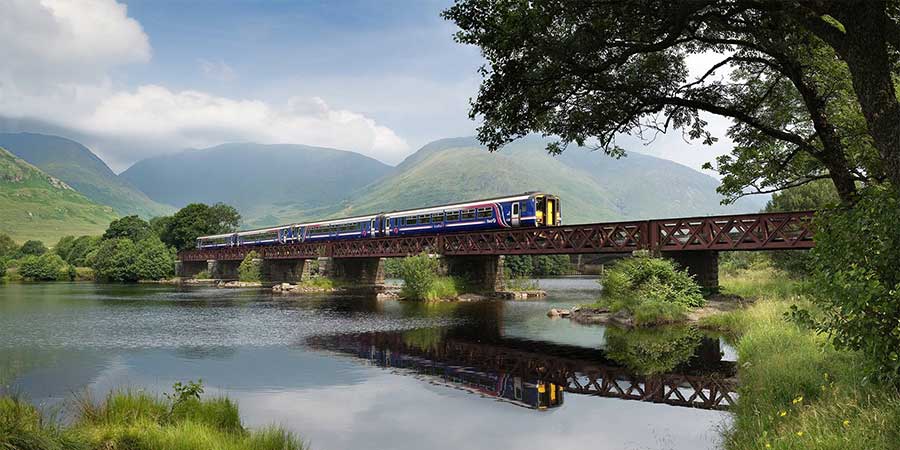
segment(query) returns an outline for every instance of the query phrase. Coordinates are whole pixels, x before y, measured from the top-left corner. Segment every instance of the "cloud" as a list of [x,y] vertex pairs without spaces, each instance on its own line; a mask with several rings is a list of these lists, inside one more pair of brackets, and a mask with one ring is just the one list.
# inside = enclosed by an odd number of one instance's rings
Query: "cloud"
[[200,58],[198,62],[204,75],[211,79],[222,82],[226,82],[234,80],[236,77],[236,73],[232,67],[231,67],[222,60],[218,60],[214,61]]
[[[105,159],[120,167],[148,156],[147,149],[154,148],[154,153],[173,152],[188,147],[204,147],[232,141],[250,141],[262,143],[294,143],[332,147],[356,151],[389,163],[398,162],[409,152],[409,145],[392,130],[357,112],[330,107],[321,97],[309,96],[289,98],[280,105],[259,100],[227,98],[196,90],[174,90],[153,83],[126,89],[110,75],[117,66],[149,62],[152,52],[149,39],[138,22],[128,16],[126,6],[113,0],[9,0],[0,19],[0,59],[8,63],[0,66],[0,114],[10,117],[36,119],[83,133],[96,134],[101,142],[133,142],[137,145],[100,146],[94,149]],[[225,81],[236,75],[224,61],[200,60],[201,69],[207,76]]]

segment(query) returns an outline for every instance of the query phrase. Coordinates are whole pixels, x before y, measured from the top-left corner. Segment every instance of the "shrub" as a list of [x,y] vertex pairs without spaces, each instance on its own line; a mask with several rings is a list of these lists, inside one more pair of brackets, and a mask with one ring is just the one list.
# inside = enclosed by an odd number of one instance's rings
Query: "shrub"
[[533,275],[534,267],[532,256],[507,256],[504,260],[504,268],[506,272],[511,278],[528,277]]
[[208,270],[203,270],[195,275],[194,278],[197,279],[202,280],[211,279],[211,275]]
[[154,235],[136,244],[127,238],[117,238],[103,240],[96,252],[91,258],[96,276],[101,279],[111,281],[129,281],[161,279],[170,276],[174,273],[174,260],[175,256],[173,250],[168,248]]
[[566,255],[542,255],[540,256],[533,257],[533,262],[534,268],[533,275],[538,276],[558,276],[570,274],[574,271],[570,258]]
[[47,247],[40,241],[34,240],[29,240],[24,243],[18,250],[18,257],[33,256],[40,256],[48,251]]
[[439,261],[425,254],[404,258],[399,265],[399,275],[405,281],[401,293],[402,297],[415,300],[427,300],[431,301],[441,299],[456,297],[461,289],[461,282],[451,277],[439,275]]
[[688,307],[697,307],[705,304],[700,287],[686,270],[678,270],[673,262],[667,259],[642,256],[620,259],[605,273],[601,280],[603,287],[604,295],[614,298],[622,298],[635,297],[641,300],[657,300],[662,302],[675,303]]
[[258,253],[255,251],[250,251],[239,266],[239,280],[243,282],[257,282],[261,280],[261,267]]
[[838,348],[863,351],[873,363],[871,370],[879,377],[900,382],[900,268],[900,192],[889,186],[878,186],[864,189],[857,204],[851,208],[832,211],[816,216],[816,246],[812,251],[815,270],[814,277],[814,301],[821,311],[821,315],[814,323],[818,330],[831,336]]
[[55,253],[46,253],[40,256],[26,256],[21,262],[19,269],[19,274],[24,278],[36,281],[71,280],[74,276],[74,268],[65,263],[65,261]]
[[5,277],[8,263],[6,259],[1,257],[0,258],[0,278],[4,278]]
[[694,355],[701,342],[702,335],[696,328],[681,326],[672,326],[659,329],[649,330],[636,329],[632,330],[623,330],[613,327],[606,329],[607,352],[610,357],[617,362],[640,374],[648,375],[669,372],[679,366],[689,362]]

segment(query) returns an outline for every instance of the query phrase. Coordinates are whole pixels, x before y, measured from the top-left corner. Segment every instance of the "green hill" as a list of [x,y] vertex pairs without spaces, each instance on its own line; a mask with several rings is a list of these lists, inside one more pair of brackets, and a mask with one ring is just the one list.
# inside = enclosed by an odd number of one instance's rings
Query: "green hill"
[[610,220],[717,214],[758,210],[759,206],[745,201],[736,205],[724,207],[719,204],[721,198],[715,191],[718,180],[671,161],[635,153],[619,160],[582,148],[571,148],[558,157],[549,156],[545,150],[546,140],[530,137],[512,143],[499,152],[490,154],[472,138],[453,138],[430,143],[398,165],[394,173],[348,196],[349,200],[328,215],[338,216],[405,208],[537,190],[555,193],[561,197],[564,224]]
[[0,147],[0,232],[10,235],[14,240],[20,242],[30,239],[39,239],[50,245],[63,235],[101,234],[116,216],[112,208],[96,204],[60,180],[47,174]]
[[63,181],[96,203],[111,206],[120,216],[136,214],[146,218],[169,214],[175,211],[173,207],[155,202],[130,184],[113,173],[106,164],[86,147],[74,141],[56,136],[31,133],[0,133],[0,146],[50,175]]
[[392,168],[376,160],[353,152],[300,145],[268,145],[244,143],[236,143],[151,158],[138,162],[120,175],[155,200],[180,207],[192,202],[216,203],[225,202],[238,208],[244,218],[244,226],[267,226],[299,220],[331,210],[351,193],[390,172]]

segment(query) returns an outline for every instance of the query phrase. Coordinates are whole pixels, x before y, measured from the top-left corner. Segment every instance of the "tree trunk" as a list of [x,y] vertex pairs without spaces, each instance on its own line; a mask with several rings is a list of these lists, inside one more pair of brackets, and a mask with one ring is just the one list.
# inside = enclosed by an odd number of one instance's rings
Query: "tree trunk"
[[900,187],[900,107],[891,73],[892,67],[886,40],[886,28],[890,19],[885,15],[885,3],[878,1],[855,2],[851,10],[845,13],[847,44],[845,59],[851,73],[853,86],[874,143],[883,160],[885,174],[895,187]]

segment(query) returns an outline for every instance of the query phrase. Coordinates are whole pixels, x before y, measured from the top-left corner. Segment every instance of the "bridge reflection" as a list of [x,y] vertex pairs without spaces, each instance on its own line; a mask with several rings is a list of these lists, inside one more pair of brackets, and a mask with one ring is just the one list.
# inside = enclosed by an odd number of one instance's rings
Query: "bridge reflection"
[[[308,339],[307,344],[314,349],[331,351],[361,359],[381,367],[403,369],[432,381],[488,396],[513,404],[539,410],[562,406],[565,393],[643,401],[677,406],[710,409],[726,409],[734,404],[736,383],[734,362],[722,361],[718,340],[707,338],[692,330],[684,337],[662,336],[664,346],[658,342],[645,346],[639,341],[628,341],[633,337],[639,340],[647,336],[608,335],[609,347],[608,351],[574,346],[473,333],[465,327],[418,329],[400,332],[379,332],[316,336]],[[646,348],[661,350],[658,356]]]

